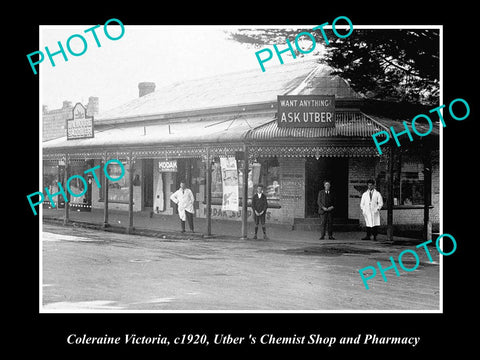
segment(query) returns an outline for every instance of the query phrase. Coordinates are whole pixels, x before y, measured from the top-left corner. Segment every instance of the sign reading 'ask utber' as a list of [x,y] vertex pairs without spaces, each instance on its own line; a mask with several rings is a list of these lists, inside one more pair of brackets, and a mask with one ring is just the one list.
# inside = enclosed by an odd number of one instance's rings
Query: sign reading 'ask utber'
[[283,96],[278,96],[278,113],[277,122],[279,127],[335,127],[335,99],[334,95],[285,95]]

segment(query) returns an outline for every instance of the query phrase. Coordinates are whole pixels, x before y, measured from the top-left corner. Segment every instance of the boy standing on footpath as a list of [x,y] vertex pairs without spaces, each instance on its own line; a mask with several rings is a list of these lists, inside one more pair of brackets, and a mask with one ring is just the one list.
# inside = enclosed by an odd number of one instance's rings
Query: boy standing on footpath
[[265,219],[266,212],[268,205],[266,197],[263,193],[263,185],[259,184],[257,187],[257,193],[254,194],[252,198],[252,203],[253,215],[255,223],[255,233],[253,239],[257,239],[258,226],[261,222],[263,233],[263,239],[268,239],[266,234]]

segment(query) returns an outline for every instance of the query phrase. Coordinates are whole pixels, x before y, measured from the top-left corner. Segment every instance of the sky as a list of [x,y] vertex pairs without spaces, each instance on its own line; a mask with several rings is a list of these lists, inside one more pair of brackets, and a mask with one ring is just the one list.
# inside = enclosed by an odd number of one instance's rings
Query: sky
[[[95,30],[101,47],[98,47],[91,32],[83,33],[94,25],[76,26],[40,26],[39,50],[45,52],[46,45],[52,53],[59,50],[57,42],[61,41],[68,58],[66,63],[61,54],[53,56],[56,66],[52,67],[46,55],[44,60],[40,65],[40,105],[47,105],[49,110],[61,108],[64,100],[86,104],[90,95],[99,97],[100,112],[116,107],[138,97],[138,82],[155,82],[157,88],[163,84],[248,69],[256,69],[261,70],[255,55],[257,50],[227,39],[224,30],[234,28],[223,26],[125,26],[124,35],[115,41],[107,39],[102,26]],[[80,34],[87,40],[87,49],[83,55],[73,57],[66,49],[67,38],[75,34]],[[83,46],[80,38],[74,37],[69,44],[74,52],[81,53]],[[112,37],[120,37],[120,27],[116,25],[108,25],[108,31]]]

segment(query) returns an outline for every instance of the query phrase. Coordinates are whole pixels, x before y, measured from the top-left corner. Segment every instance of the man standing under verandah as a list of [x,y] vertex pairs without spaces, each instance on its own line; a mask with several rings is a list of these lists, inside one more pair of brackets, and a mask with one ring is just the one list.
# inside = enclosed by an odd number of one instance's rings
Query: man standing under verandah
[[194,198],[193,194],[191,190],[187,188],[185,182],[182,181],[180,184],[180,188],[176,192],[172,194],[170,198],[177,206],[178,212],[181,222],[181,230],[183,234],[185,231],[185,220],[187,220],[191,231],[194,232],[193,218],[194,208]]
[[371,235],[373,235],[373,240],[376,241],[378,230],[378,226],[380,226],[380,210],[383,206],[383,200],[381,194],[375,188],[375,180],[368,180],[367,185],[368,189],[363,193],[360,204],[361,209],[365,220],[366,226],[366,236],[361,240],[370,240]]
[[319,208],[320,222],[320,228],[321,235],[319,240],[323,240],[327,231],[330,240],[334,240],[333,233],[333,213],[335,202],[335,197],[330,188],[331,184],[329,180],[324,180],[324,189],[320,190],[318,194],[317,203]]

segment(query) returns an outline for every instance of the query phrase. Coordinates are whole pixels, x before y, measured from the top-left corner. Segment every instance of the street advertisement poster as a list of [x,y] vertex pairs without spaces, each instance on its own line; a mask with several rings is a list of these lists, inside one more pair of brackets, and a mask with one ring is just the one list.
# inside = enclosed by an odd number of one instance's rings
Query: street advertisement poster
[[222,211],[230,210],[233,211],[238,211],[239,202],[238,183],[238,178],[237,163],[235,157],[220,157],[220,161],[222,176],[222,185],[223,189],[222,204]]
[[[24,156],[4,161],[17,167],[3,177],[16,183],[7,190],[15,199],[4,202],[12,235],[5,235],[5,257],[17,260],[6,277],[15,285],[4,290],[10,313],[3,324],[9,334],[6,352],[30,348],[46,356],[94,358],[119,356],[143,359],[179,359],[190,353],[196,358],[239,357],[319,359],[439,358],[447,353],[475,354],[475,332],[466,321],[475,313],[477,194],[478,119],[476,35],[475,2],[457,2],[452,6],[421,7],[406,3],[363,6],[365,16],[345,2],[286,4],[264,4],[232,6],[238,18],[219,8],[192,11],[193,3],[172,12],[138,3],[116,3],[101,9],[101,3],[83,3],[41,4],[33,11],[19,8],[15,35],[5,37],[6,73],[15,79],[4,83],[9,100],[20,100],[20,105],[7,106],[8,122],[25,129],[7,132]],[[175,193],[182,207],[181,218],[170,200]]]
[[[248,189],[247,191],[248,199],[251,199],[253,195],[255,190],[255,186],[259,184],[260,176],[261,164],[256,162],[249,165],[248,180],[247,178],[248,184]],[[239,197],[243,197],[243,185],[244,177],[243,173],[244,165],[244,160],[237,160],[238,180],[238,189]]]

